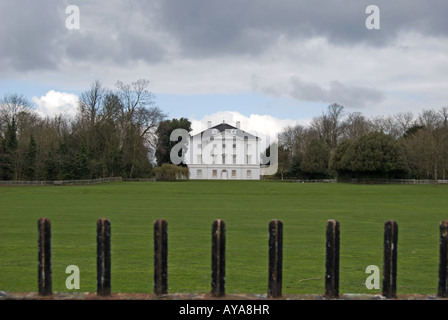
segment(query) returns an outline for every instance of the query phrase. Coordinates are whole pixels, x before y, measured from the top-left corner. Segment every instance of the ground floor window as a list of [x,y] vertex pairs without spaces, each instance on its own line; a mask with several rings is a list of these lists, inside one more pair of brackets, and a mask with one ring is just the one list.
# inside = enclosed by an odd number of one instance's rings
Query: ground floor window
[[231,176],[232,178],[236,178],[237,174],[236,175],[236,170],[232,170]]
[[251,170],[247,170],[246,176],[247,178],[251,178],[252,177],[252,173]]
[[213,178],[217,178],[218,174],[217,175],[217,170],[213,170],[212,172],[212,176]]
[[197,171],[197,176],[198,178],[202,178],[202,170],[200,169],[198,170]]

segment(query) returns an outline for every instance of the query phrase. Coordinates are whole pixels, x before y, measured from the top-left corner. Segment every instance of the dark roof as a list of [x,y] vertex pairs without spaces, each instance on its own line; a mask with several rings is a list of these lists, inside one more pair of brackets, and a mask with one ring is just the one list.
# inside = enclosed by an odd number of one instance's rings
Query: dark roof
[[209,130],[216,129],[221,133],[225,132],[227,130],[236,129],[237,131],[236,136],[243,138],[246,137],[253,139],[260,140],[260,138],[249,133],[243,130],[237,128],[226,123],[222,123],[208,129],[201,132],[193,136],[197,136],[199,135],[201,136],[201,138],[205,131]]

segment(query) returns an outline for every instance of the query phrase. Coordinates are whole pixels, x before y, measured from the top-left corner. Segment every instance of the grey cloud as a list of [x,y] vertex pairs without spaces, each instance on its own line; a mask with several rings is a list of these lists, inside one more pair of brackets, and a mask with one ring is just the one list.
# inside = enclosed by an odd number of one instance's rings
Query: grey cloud
[[315,83],[305,82],[296,77],[292,77],[290,81],[291,88],[289,94],[297,100],[330,103],[338,103],[350,108],[363,108],[371,104],[378,103],[385,99],[383,92],[377,90],[358,86],[349,86],[337,81],[332,81],[328,89],[322,87],[318,84]]
[[96,1],[78,0],[76,4],[81,10],[81,31],[70,31],[65,28],[65,7],[71,3],[55,0],[22,0],[10,1],[2,0],[0,4],[0,18],[2,25],[0,32],[0,66],[2,70],[28,71],[57,68],[64,59],[76,62],[92,63],[109,62],[126,65],[141,59],[151,64],[179,55],[191,59],[218,58],[225,56],[255,57],[275,45],[280,37],[297,41],[321,35],[337,45],[357,45],[382,46],[394,43],[401,31],[414,31],[423,35],[448,36],[448,20],[445,16],[448,6],[446,0],[411,1],[407,0],[378,0],[374,2],[381,8],[381,30],[370,31],[365,28],[365,8],[372,3],[366,0],[256,0],[188,0],[134,0],[129,2],[122,0]]
[[126,65],[137,60],[144,60],[150,63],[161,61],[166,54],[165,43],[158,35],[157,31],[149,28],[147,23],[151,18],[140,11],[138,6],[127,5],[123,0],[115,1],[116,9],[108,7],[112,2],[97,2],[93,5],[87,1],[76,1],[80,9],[81,23],[81,30],[69,30],[65,27],[68,16],[65,10],[69,3],[56,0],[18,0],[0,2],[0,20],[2,24],[0,31],[0,68],[4,73],[9,72],[34,71],[58,69],[64,59],[74,63],[80,62],[93,64],[107,62],[111,62],[117,65]]
[[293,40],[299,40],[316,36],[324,36],[331,42],[340,45],[349,45],[360,44],[372,46],[384,46],[396,41],[402,30],[448,37],[448,21],[445,17],[448,7],[446,0],[413,1],[405,0],[378,0],[374,3],[380,8],[381,30],[369,30],[364,26],[368,15],[364,12],[371,1],[349,0],[304,0],[300,1],[284,0],[273,1],[269,0],[226,0],[190,1],[160,0],[157,19],[179,42],[185,54],[195,57],[201,57],[209,55],[250,54],[255,55],[270,47],[280,35]]
[[[59,11],[58,5],[58,1],[46,1],[19,0],[15,1],[2,1],[0,4],[0,19],[2,26],[0,29],[0,69],[7,73],[10,70],[27,71],[31,70],[52,69],[56,68],[61,51],[55,44],[64,32],[62,25],[64,20],[59,19],[57,12]],[[57,14],[48,14],[52,12]]]

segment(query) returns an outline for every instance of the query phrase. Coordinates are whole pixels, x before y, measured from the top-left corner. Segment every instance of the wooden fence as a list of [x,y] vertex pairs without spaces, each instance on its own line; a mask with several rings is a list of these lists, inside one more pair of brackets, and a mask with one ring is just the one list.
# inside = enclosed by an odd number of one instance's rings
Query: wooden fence
[[110,182],[123,181],[123,177],[109,177],[107,178],[102,178],[83,180],[65,180],[33,181],[11,180],[0,180],[0,185],[4,185],[33,186],[48,186],[52,185],[52,186],[75,185],[85,185],[105,183]]
[[[311,179],[305,180],[287,179],[281,180],[285,182],[300,183],[343,183],[366,184],[422,184],[427,185],[436,184],[435,181],[434,179],[371,179],[365,178],[367,179],[317,179],[309,180]],[[448,179],[438,179],[437,184],[448,184]],[[266,179],[269,180],[273,180],[277,181],[278,179]]]
[[[273,220],[269,222],[268,257],[268,269],[267,298],[282,298],[283,224],[281,220]],[[397,277],[398,225],[393,219],[384,223],[383,262],[382,295],[388,299],[396,299]],[[215,220],[212,225],[211,253],[211,297],[225,297],[226,225],[223,220]],[[340,223],[335,220],[327,220],[326,227],[325,292],[324,297],[334,299],[339,298],[339,263],[340,241]],[[103,297],[111,295],[111,222],[103,217],[97,221],[97,295]],[[153,223],[154,231],[154,295],[161,296],[168,294],[168,222],[163,219],[158,219]],[[38,291],[40,296],[47,296],[52,295],[51,239],[51,220],[42,217],[38,222]],[[440,239],[439,273],[437,297],[448,298],[448,220],[440,222]]]

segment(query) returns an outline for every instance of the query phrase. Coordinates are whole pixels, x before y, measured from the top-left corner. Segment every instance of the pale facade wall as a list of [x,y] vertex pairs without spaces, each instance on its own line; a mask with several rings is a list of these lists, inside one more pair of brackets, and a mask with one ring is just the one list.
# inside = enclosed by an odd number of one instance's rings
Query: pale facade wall
[[230,130],[223,133],[216,132],[211,136],[214,138],[207,137],[201,138],[199,134],[190,138],[189,148],[186,154],[187,163],[190,173],[190,179],[203,179],[256,180],[260,180],[260,158],[259,141],[251,137],[244,138],[236,135],[236,130]]
[[230,165],[226,166],[214,165],[190,165],[188,166],[190,173],[190,179],[220,180],[260,180],[260,166],[234,166]]

